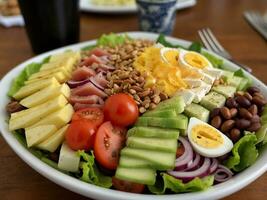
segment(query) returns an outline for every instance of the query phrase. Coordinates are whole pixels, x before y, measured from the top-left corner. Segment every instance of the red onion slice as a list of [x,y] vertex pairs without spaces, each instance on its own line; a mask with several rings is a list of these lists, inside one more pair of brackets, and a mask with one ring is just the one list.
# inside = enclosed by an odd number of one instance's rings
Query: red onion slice
[[229,169],[226,167],[222,165],[218,165],[218,167],[216,171],[215,172],[215,178],[214,176],[215,181],[219,183],[224,182],[232,178],[233,174],[233,172]]
[[193,150],[190,144],[185,138],[181,137],[180,136],[178,140],[182,143],[182,146],[183,144],[185,150],[183,155],[176,159],[175,164],[175,170],[182,170],[186,168],[189,162],[193,160]]
[[183,180],[185,182],[187,182],[195,178],[196,177],[200,177],[200,178],[205,176],[209,174],[209,172],[211,161],[209,158],[205,158],[203,164],[197,169],[193,171],[186,171],[188,172],[180,171],[167,171],[167,173],[176,178]]
[[212,163],[211,164],[209,173],[211,174],[215,172],[218,167],[218,160],[214,158],[212,158]]
[[95,77],[90,77],[89,79],[92,84],[96,87],[101,90],[104,90],[104,88],[99,84],[97,82],[94,78]]
[[83,85],[91,81],[89,80],[91,79],[86,79],[81,81],[77,81],[71,80],[67,81],[68,86],[71,88],[75,88],[79,86]]
[[189,164],[188,165],[188,166],[185,171],[194,170],[197,168],[200,163],[201,159],[201,157],[197,152],[195,155],[194,161]]

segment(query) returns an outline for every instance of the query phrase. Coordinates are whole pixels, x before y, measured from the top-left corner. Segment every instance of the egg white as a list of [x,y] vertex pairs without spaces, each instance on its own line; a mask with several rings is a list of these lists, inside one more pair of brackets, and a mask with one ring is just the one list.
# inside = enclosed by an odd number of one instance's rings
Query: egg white
[[[201,155],[205,157],[218,157],[226,154],[232,150],[233,146],[233,144],[231,140],[225,135],[221,132],[210,125],[196,118],[192,117],[189,122],[188,129],[188,137],[191,144],[194,150]],[[195,125],[199,125],[200,124],[204,124],[214,129],[222,136],[223,140],[223,144],[219,146],[216,148],[206,148],[199,145],[193,141],[192,134],[192,129]]]

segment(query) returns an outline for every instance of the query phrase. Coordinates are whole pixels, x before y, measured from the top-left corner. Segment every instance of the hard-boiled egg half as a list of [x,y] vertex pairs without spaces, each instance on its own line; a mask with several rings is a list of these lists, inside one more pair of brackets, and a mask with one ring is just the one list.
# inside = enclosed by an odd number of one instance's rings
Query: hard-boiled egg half
[[190,119],[188,127],[188,137],[193,149],[201,155],[207,157],[218,157],[230,152],[233,147],[233,143],[232,142],[228,137],[218,130],[210,125],[194,117]]

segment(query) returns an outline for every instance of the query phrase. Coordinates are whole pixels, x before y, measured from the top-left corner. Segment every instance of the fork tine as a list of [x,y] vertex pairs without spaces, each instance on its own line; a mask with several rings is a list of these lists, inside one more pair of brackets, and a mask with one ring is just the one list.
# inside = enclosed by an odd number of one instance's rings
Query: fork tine
[[215,46],[217,46],[220,51],[224,51],[225,52],[226,51],[221,45],[210,29],[210,28],[205,29],[207,30],[207,34],[209,35],[213,42]]
[[198,35],[199,33],[200,38],[204,45],[208,50],[213,51],[210,45],[206,39],[204,35],[202,30],[198,30]]
[[212,39],[209,35],[206,29],[204,29],[206,28],[202,29],[202,32],[207,41],[210,45],[211,46],[211,50],[215,52],[220,53],[219,49],[215,45]]

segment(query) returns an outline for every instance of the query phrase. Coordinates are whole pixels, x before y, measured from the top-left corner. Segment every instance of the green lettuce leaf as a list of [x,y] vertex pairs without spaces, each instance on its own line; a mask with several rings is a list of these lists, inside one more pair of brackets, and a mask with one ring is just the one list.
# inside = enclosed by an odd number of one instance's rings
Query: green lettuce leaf
[[173,44],[167,41],[164,34],[160,34],[156,41],[156,42],[161,44],[166,47],[175,48],[185,48],[183,47],[182,46],[177,44]]
[[84,47],[80,50],[84,51],[88,51],[93,49],[98,45],[89,45]]
[[148,186],[149,191],[154,194],[163,194],[168,190],[169,190],[175,193],[194,192],[198,191],[205,190],[212,186],[214,181],[214,176],[207,176],[203,178],[195,178],[189,182],[188,183],[184,183],[180,180],[173,177],[165,173],[161,173],[161,174],[158,178],[155,185],[151,186]]
[[213,67],[218,68],[222,68],[223,66],[223,60],[207,52],[202,51],[201,54],[205,56],[211,63],[213,66]]
[[240,69],[236,71],[235,71],[234,75],[237,76],[242,77],[243,79],[243,80],[238,89],[239,90],[245,90],[249,87],[252,86],[253,81],[252,80],[251,78],[247,76],[244,72],[244,70]]
[[127,40],[131,40],[131,39],[128,35],[124,34],[125,35],[120,35],[112,33],[111,33],[107,35],[105,34],[103,34],[97,41],[97,46],[110,46],[114,47],[114,46],[122,44]]
[[96,165],[95,164],[95,158],[93,152],[91,152],[92,154],[90,155],[86,153],[83,151],[77,151],[78,154],[83,160],[85,160],[80,162],[80,167],[82,170],[82,175],[80,178],[81,180],[86,182],[89,183],[97,185],[102,187],[109,188],[112,186],[112,181],[111,177],[103,175],[98,169]]
[[8,96],[11,97],[23,86],[24,86],[24,82],[33,74],[39,71],[42,65],[45,63],[49,62],[50,57],[51,56],[47,57],[40,63],[32,63],[26,66],[22,72],[13,80],[11,87],[8,93]]
[[257,138],[255,135],[251,134],[248,134],[243,137],[236,143],[235,144],[232,150],[232,154],[224,163],[225,166],[237,172],[241,171],[250,166],[255,162],[259,154],[257,149],[256,146]]

